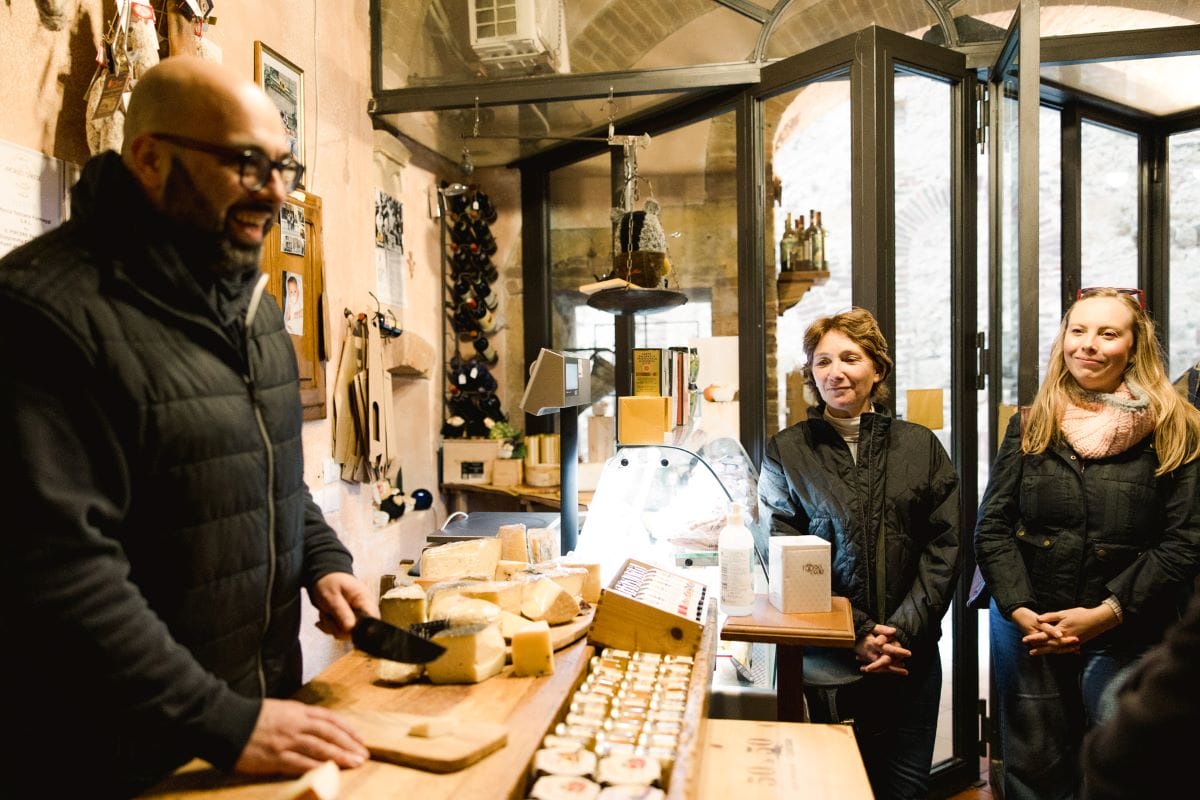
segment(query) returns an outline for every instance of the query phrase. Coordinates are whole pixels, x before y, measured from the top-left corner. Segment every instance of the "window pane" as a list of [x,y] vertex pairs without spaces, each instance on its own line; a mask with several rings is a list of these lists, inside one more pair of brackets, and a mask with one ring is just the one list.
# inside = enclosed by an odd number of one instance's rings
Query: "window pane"
[[1041,107],[1039,111],[1039,168],[1042,179],[1039,183],[1039,209],[1041,217],[1039,236],[1039,351],[1038,368],[1039,380],[1045,376],[1051,347],[1061,321],[1062,311],[1062,248],[1061,181],[1055,177],[1061,174],[1061,113],[1056,109]]
[[[768,280],[766,308],[768,435],[804,418],[808,404],[803,392],[801,370],[805,362],[802,342],[804,331],[817,318],[845,310],[851,305],[851,142],[850,85],[847,75],[820,79],[765,101],[764,149],[775,190],[767,194],[774,223],[767,227],[766,262],[775,265],[775,281]],[[806,230],[812,224],[814,212],[821,214],[825,261],[815,269],[800,231],[797,235],[798,257],[793,258],[793,270],[782,269],[780,248],[789,214],[795,227],[802,222]]]
[[1200,130],[1172,135],[1169,140],[1170,209],[1169,213],[1170,325],[1169,375],[1174,379],[1200,359],[1200,281],[1196,277],[1200,272],[1200,180]]
[[1137,228],[1138,174],[1138,144],[1136,135],[1107,128],[1085,120],[1081,132],[1081,228],[1082,234],[1081,287],[1100,286],[1136,287],[1138,278]]

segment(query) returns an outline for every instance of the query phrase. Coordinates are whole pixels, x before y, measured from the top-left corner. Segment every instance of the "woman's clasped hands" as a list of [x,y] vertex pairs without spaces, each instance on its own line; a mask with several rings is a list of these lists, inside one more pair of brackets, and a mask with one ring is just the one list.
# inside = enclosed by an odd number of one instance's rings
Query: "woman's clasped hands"
[[859,638],[855,644],[855,653],[858,661],[862,663],[861,671],[867,673],[908,675],[908,669],[904,666],[905,660],[912,656],[911,651],[902,646],[896,637],[896,628],[876,623],[871,632]]

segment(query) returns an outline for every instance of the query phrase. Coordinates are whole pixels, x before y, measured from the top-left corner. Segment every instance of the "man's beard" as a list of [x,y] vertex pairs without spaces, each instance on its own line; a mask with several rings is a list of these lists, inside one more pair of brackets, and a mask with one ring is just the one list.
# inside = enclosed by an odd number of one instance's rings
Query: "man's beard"
[[[171,168],[164,188],[163,201],[163,213],[171,221],[181,258],[194,267],[207,269],[221,278],[231,278],[260,270],[262,245],[241,243],[231,239],[225,227],[225,221],[200,191],[184,166],[178,159],[172,157]],[[251,204],[272,210],[268,204]],[[270,229],[272,221],[268,221],[266,229]]]

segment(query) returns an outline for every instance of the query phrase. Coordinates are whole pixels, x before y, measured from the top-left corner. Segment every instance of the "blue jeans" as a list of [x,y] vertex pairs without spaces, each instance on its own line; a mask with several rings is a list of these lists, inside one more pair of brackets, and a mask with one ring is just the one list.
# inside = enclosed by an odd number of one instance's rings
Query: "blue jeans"
[[[867,675],[855,683],[837,689],[836,701],[839,717],[844,720],[853,719],[856,739],[876,800],[924,800],[928,794],[929,777],[935,741],[942,680],[942,666],[936,642],[922,657],[907,665],[910,671],[909,676]],[[817,691],[810,688],[808,692],[811,722],[828,722],[829,713],[826,704]]]
[[1003,616],[993,601],[990,607],[990,635],[991,655],[998,697],[1005,800],[1066,800],[1076,796],[1080,780],[1079,749],[1087,727],[1099,718],[1106,689],[1123,668],[1137,659],[1141,652],[1126,651],[1094,642],[1085,643],[1079,654],[1029,656],[1020,627]]

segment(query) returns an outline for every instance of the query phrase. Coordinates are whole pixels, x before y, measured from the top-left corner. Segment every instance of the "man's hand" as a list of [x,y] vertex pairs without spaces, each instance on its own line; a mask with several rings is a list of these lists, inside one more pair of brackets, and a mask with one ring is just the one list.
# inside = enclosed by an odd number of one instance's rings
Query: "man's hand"
[[1013,611],[1010,618],[1024,633],[1022,641],[1028,648],[1031,656],[1071,653],[1079,652],[1080,638],[1059,624],[1052,613],[1040,615],[1027,607],[1019,607]]
[[[1051,626],[1062,632],[1064,641],[1074,641],[1074,649],[1070,652],[1077,652],[1080,645],[1119,625],[1120,621],[1106,604],[1091,608],[1078,607],[1037,615],[1038,624]],[[1031,646],[1030,655],[1057,652],[1064,652],[1052,643],[1043,644],[1033,641],[1028,636],[1022,641]]]
[[319,579],[310,593],[310,599],[319,612],[318,629],[337,638],[347,638],[356,623],[356,609],[370,616],[379,617],[378,604],[373,600],[365,587],[359,580],[349,573],[335,572],[326,575]]
[[902,664],[913,654],[901,645],[896,638],[896,628],[889,626],[876,624],[870,633],[858,638],[854,648],[857,659],[865,665],[860,670],[869,673],[908,675],[908,669]]
[[297,776],[331,759],[342,768],[354,768],[363,764],[369,754],[361,739],[353,729],[331,710],[290,700],[265,699],[251,736],[234,766],[234,771],[243,774]]

